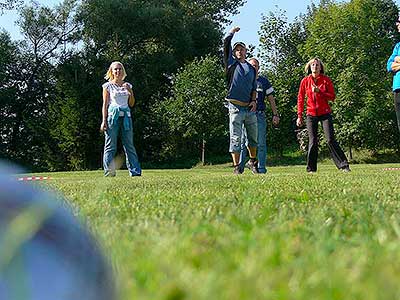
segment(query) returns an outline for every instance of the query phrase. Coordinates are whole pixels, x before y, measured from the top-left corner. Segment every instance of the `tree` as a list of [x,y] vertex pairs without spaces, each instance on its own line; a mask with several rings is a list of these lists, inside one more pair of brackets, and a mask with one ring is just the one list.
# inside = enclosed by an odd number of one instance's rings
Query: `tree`
[[5,0],[0,2],[0,15],[2,15],[3,14],[5,10],[10,10],[18,8],[23,5],[23,0]]
[[55,80],[52,62],[60,53],[56,51],[67,42],[71,40],[76,28],[73,24],[72,17],[74,1],[66,1],[53,10],[36,5],[23,8],[19,22],[23,34],[26,39],[24,42],[20,42],[13,53],[13,61],[7,69],[7,80],[4,86],[13,91],[6,109],[8,125],[8,131],[3,137],[6,141],[6,151],[7,158],[33,169],[43,169],[47,167],[46,161],[49,151],[53,144],[49,134],[48,111],[48,105],[55,97]]
[[16,88],[13,84],[12,80],[10,77],[10,71],[15,62],[15,54],[18,50],[17,45],[11,41],[10,37],[7,33],[1,32],[0,35],[0,82],[2,83],[0,87],[0,115],[1,119],[0,134],[0,158],[7,158],[10,146],[10,128],[12,128],[13,120],[13,103],[14,95],[16,92]]
[[394,2],[386,0],[353,0],[348,3],[337,4],[332,1],[324,1],[315,11],[313,17],[309,19],[306,25],[308,32],[307,40],[302,51],[302,55],[305,61],[315,56],[319,56],[325,63],[328,71],[328,75],[332,78],[336,88],[337,96],[334,111],[335,118],[340,125],[337,129],[338,139],[351,149],[356,148],[364,148],[375,150],[386,148],[398,148],[398,139],[396,133],[395,119],[392,107],[392,100],[388,92],[390,88],[390,80],[385,70],[386,62],[394,43],[393,39],[395,27],[392,22],[397,18],[398,10]]
[[[281,128],[293,128],[284,121],[294,116],[298,87],[301,79],[304,75],[303,66],[312,58],[318,56],[325,64],[327,74],[333,80],[337,96],[333,106],[334,119],[337,123],[336,132],[339,141],[350,149],[357,148],[369,149],[374,151],[386,148],[398,148],[399,143],[390,90],[391,79],[385,71],[386,61],[391,52],[397,36],[393,22],[397,17],[398,9],[393,1],[385,0],[376,1],[368,0],[354,0],[344,3],[328,0],[324,0],[317,6],[311,4],[306,15],[301,15],[291,24],[287,23],[284,13],[279,11],[264,17],[260,32],[261,40],[261,56],[267,67],[266,72],[275,88],[280,112],[284,114]],[[280,143],[279,133],[274,132],[267,138],[278,139],[269,141],[272,146]],[[292,135],[288,132],[284,132],[283,141],[288,142],[285,138]]]
[[[222,26],[227,22],[226,16],[235,12],[246,1],[220,0],[215,1],[169,0],[164,1],[152,0],[122,0],[118,1],[106,0],[87,0],[82,2],[79,15],[83,25],[83,37],[85,45],[84,52],[93,53],[92,62],[98,61],[102,63],[105,69],[111,61],[117,60],[123,62],[127,70],[129,80],[133,85],[137,103],[133,111],[134,123],[135,140],[135,145],[143,161],[154,161],[158,155],[158,150],[162,143],[162,133],[165,129],[159,127],[155,108],[162,99],[170,95],[170,77],[181,67],[190,62],[195,58],[210,54],[218,54],[222,39]],[[115,22],[115,12],[118,12],[118,22]],[[98,74],[100,79],[102,74]]]
[[101,155],[104,137],[100,134],[99,129],[101,118],[101,107],[102,103],[101,90],[101,79],[99,79],[97,74],[104,72],[103,66],[88,63],[89,59],[81,54],[75,54],[71,53],[68,57],[65,57],[57,67],[55,72],[56,80],[55,88],[57,92],[55,99],[49,103],[49,120],[52,125],[50,128],[50,135],[56,142],[47,160],[49,167],[53,170],[67,169],[70,170],[81,170],[98,168],[101,164]]
[[267,135],[267,144],[281,155],[283,155],[283,151],[288,145],[295,144],[296,137],[294,133],[295,127],[294,121],[296,117],[294,109],[296,105],[298,88],[303,72],[303,65],[302,58],[298,50],[301,45],[305,43],[306,38],[306,34],[304,26],[304,17],[300,17],[292,23],[288,23],[285,13],[281,9],[263,16],[261,27],[259,32],[260,36],[260,55],[262,62],[261,70],[269,79],[274,87],[277,103],[278,110],[281,115],[279,130],[272,130],[273,126],[269,126],[269,132]]
[[164,122],[169,130],[168,134],[169,138],[165,143],[163,148],[169,149],[170,154],[183,157],[186,151],[193,153],[197,149],[202,148],[201,156],[203,165],[205,162],[205,148],[206,142],[217,137],[225,136],[227,131],[227,124],[223,104],[223,100],[226,93],[223,69],[217,57],[213,56],[206,56],[206,57],[194,60],[179,71],[172,79],[172,93],[171,97],[167,98],[159,105],[157,110],[163,117]]

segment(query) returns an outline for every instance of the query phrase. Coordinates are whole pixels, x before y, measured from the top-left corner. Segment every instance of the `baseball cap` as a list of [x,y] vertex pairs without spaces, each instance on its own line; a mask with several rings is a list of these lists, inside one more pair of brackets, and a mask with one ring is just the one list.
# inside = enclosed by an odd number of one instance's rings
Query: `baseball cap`
[[237,46],[241,46],[246,49],[247,49],[245,43],[241,42],[237,42],[233,45],[233,49],[232,47],[233,51]]

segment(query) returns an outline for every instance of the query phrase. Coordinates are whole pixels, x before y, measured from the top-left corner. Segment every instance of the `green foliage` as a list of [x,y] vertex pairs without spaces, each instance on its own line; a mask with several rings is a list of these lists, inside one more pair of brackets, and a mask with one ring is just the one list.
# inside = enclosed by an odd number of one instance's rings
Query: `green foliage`
[[0,16],[5,12],[3,11],[9,10],[16,9],[22,6],[23,4],[23,0],[4,0],[0,2]]
[[[140,0],[87,0],[81,1],[67,0],[53,9],[35,3],[22,9],[19,24],[25,39],[21,43],[12,42],[6,34],[0,34],[0,77],[2,84],[0,91],[0,111],[2,118],[0,155],[24,165],[38,169],[91,169],[100,167],[102,137],[98,132],[101,110],[101,86],[104,74],[111,61],[119,60],[124,63],[128,74],[127,81],[132,82],[137,104],[133,110],[135,142],[141,161],[156,164],[171,159],[193,162],[200,151],[202,140],[207,141],[207,152],[213,155],[220,152],[227,141],[227,124],[221,104],[224,95],[218,61],[223,29],[229,15],[234,14],[246,1],[220,0],[191,1],[187,0],[148,1]],[[308,12],[289,24],[284,12],[278,10],[263,17],[260,30],[262,71],[274,85],[281,124],[275,131],[269,121],[268,143],[270,151],[281,155],[295,144],[295,127],[297,90],[301,79],[304,75],[303,66],[311,57],[318,56],[325,62],[328,74],[333,80],[338,95],[333,107],[338,140],[346,147],[368,149],[376,152],[380,149],[399,149],[399,139],[390,91],[391,77],[383,68],[398,37],[393,22],[397,17],[398,9],[392,0],[355,0],[341,3],[327,0],[310,6]],[[0,10],[10,7],[15,4],[4,0],[0,5]],[[82,42],[78,48],[71,47],[77,42]]]
[[261,44],[260,55],[264,64],[261,68],[262,73],[265,73],[274,87],[277,106],[281,117],[279,130],[274,130],[272,126],[269,126],[269,131],[267,135],[267,144],[272,151],[276,151],[282,155],[285,148],[295,143],[296,137],[294,133],[296,114],[294,108],[297,102],[297,95],[299,83],[302,77],[302,59],[298,51],[298,47],[304,43],[306,36],[304,26],[301,19],[289,24],[283,11],[278,10],[263,17],[261,28],[259,32]]
[[[83,1],[80,11],[80,19],[83,23],[83,29],[85,45],[85,52],[93,54],[93,60],[104,62],[104,71],[112,60],[118,60],[123,62],[127,70],[128,75],[127,80],[132,83],[137,103],[134,110],[134,130],[137,141],[136,146],[141,157],[145,161],[159,161],[161,152],[169,150],[164,145],[169,142],[165,133],[168,129],[159,121],[157,106],[164,98],[170,96],[170,77],[181,67],[189,63],[196,57],[204,56],[209,54],[214,55],[218,53],[222,38],[222,28],[226,15],[235,12],[244,1],[235,2],[231,0],[207,1],[162,1],[124,0],[120,1],[102,0]],[[118,23],[114,20],[118,11]]]
[[398,141],[392,104],[392,97],[389,93],[391,77],[387,75],[385,70],[386,62],[394,45],[395,27],[393,21],[397,19],[398,10],[394,2],[385,0],[376,1],[368,0],[354,0],[347,3],[336,4],[330,0],[316,8],[306,24],[308,33],[307,41],[302,49],[302,55],[305,62],[315,56],[320,57],[327,67],[327,74],[332,78],[336,88],[337,95],[336,102],[333,106],[335,118],[340,125],[337,129],[339,139],[351,148],[364,148],[374,150],[386,148],[398,148]]
[[42,6],[37,3],[33,3],[32,6],[26,6],[22,9],[18,23],[20,29],[24,36],[30,51],[34,56],[36,67],[38,68],[40,64],[45,62],[50,58],[57,57],[58,52],[57,51],[60,46],[64,46],[64,52],[66,43],[76,41],[79,27],[79,23],[75,21],[74,17],[76,0],[64,0],[64,2],[53,9],[46,6]]
[[354,0],[342,3],[328,0],[309,7],[307,14],[298,18],[292,23],[288,23],[284,12],[280,11],[264,16],[260,31],[261,49],[261,56],[267,67],[266,73],[277,91],[277,99],[279,110],[284,116],[281,128],[286,128],[281,137],[279,132],[272,131],[269,136],[270,144],[274,146],[284,141],[283,145],[293,142],[292,134],[296,103],[298,87],[304,74],[303,67],[312,57],[318,56],[325,64],[327,74],[333,80],[337,96],[333,108],[334,119],[337,123],[336,132],[339,141],[350,149],[359,148],[374,150],[389,148],[398,149],[399,139],[390,91],[391,77],[385,70],[386,62],[395,43],[396,33],[393,21],[397,18],[398,10],[394,2],[386,0],[375,1],[369,0]]
[[[104,81],[103,76],[112,60],[121,60],[126,67],[128,75],[127,80],[132,83],[137,103],[133,112],[135,144],[142,159],[149,161],[156,158],[165,136],[156,134],[163,131],[154,109],[149,110],[169,95],[169,76],[187,63],[200,56],[218,53],[222,35],[222,27],[227,21],[227,16],[235,12],[245,1],[222,0],[214,1],[163,1],[123,0],[119,1],[103,0],[92,0],[82,1],[67,0],[53,8],[47,7],[35,2],[21,9],[18,24],[25,39],[18,45],[0,40],[0,64],[6,67],[6,74],[0,73],[0,78],[6,78],[0,92],[0,97],[4,100],[0,107],[3,119],[0,155],[30,168],[58,170],[63,169],[90,169],[100,167],[103,139],[98,130],[101,118],[101,85]],[[81,42],[80,47],[74,48],[75,42]]]
[[[101,120],[101,109],[102,103],[100,83],[94,75],[96,69],[95,65],[85,65],[85,58],[76,55],[72,55],[67,59],[65,59],[56,72],[57,80],[56,91],[57,89],[57,97],[49,105],[50,111],[49,115],[52,125],[50,129],[51,137],[57,142],[47,160],[49,167],[54,170],[63,169],[81,170],[97,168],[100,164],[101,155],[103,143],[103,136],[100,135],[99,128]],[[97,67],[98,71],[104,71]],[[93,153],[98,153],[98,155],[93,155]]]
[[47,149],[47,141],[43,138],[48,136],[47,109],[47,104],[54,94],[51,88],[51,67],[47,64],[42,63],[39,68],[33,63],[34,57],[28,53],[23,53],[23,46],[12,43],[9,48],[13,50],[12,55],[12,60],[5,66],[6,75],[6,79],[2,84],[1,97],[5,97],[1,103],[2,119],[2,154],[5,158],[26,166],[32,167],[36,169],[43,169],[46,165],[45,160]]
[[398,214],[400,203],[399,171],[383,171],[383,167],[400,167],[400,164],[380,165],[354,165],[351,173],[341,173],[331,164],[321,164],[317,174],[306,174],[304,166],[282,167],[271,167],[267,176],[255,176],[247,172],[242,176],[233,178],[229,167],[203,168],[188,170],[163,170],[145,171],[142,178],[129,178],[127,171],[122,171],[114,178],[103,178],[101,172],[52,173],[48,184],[60,190],[68,199],[78,214],[85,216],[88,224],[101,241],[113,264],[122,299],[173,299],[181,297],[188,299],[296,299],[300,300],[319,299],[344,299],[365,300],[398,298],[399,267],[400,233]]
[[0,147],[0,157],[4,159],[7,155],[8,150],[10,141],[9,139],[10,135],[10,128],[12,127],[13,117],[12,115],[13,111],[13,96],[15,93],[15,88],[12,84],[12,80],[9,75],[12,67],[14,63],[15,58],[14,54],[17,49],[15,44],[11,42],[9,35],[1,31],[0,36],[0,82],[2,83],[0,89],[0,114],[2,121],[1,120],[0,133],[1,140]]
[[54,143],[49,134],[50,123],[49,118],[49,103],[56,98],[54,68],[52,63],[59,54],[59,47],[65,42],[70,41],[77,27],[72,25],[73,1],[66,1],[54,10],[36,5],[32,6],[27,6],[22,9],[19,24],[26,39],[19,43],[10,43],[9,47],[12,51],[9,56],[5,51],[3,61],[7,62],[3,69],[6,75],[2,84],[5,100],[2,104],[2,110],[4,123],[2,139],[3,154],[8,159],[34,169],[44,169],[48,167],[47,160]]
[[[222,66],[218,58],[214,56],[207,56],[200,59],[195,59],[179,71],[172,79],[172,87],[171,96],[158,104],[155,110],[163,117],[163,121],[166,126],[169,137],[165,142],[164,148],[168,150],[168,155],[179,156],[186,152],[192,152],[192,155],[196,153],[196,144],[199,150],[201,142],[226,136],[227,127],[226,114],[223,104],[223,100],[226,94],[225,79]],[[185,145],[193,145],[186,148],[182,146]]]

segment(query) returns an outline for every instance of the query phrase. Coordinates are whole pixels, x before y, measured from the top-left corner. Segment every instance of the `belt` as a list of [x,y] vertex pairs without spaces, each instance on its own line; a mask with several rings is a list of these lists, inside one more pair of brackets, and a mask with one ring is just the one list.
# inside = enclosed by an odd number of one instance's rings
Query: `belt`
[[244,102],[232,99],[227,99],[229,102],[235,105],[236,105],[244,107],[248,106],[250,102]]

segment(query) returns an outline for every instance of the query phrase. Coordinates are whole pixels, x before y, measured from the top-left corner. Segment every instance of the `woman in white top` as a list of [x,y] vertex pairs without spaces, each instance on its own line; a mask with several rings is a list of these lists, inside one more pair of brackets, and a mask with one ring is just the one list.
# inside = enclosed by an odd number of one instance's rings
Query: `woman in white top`
[[109,81],[102,85],[103,91],[102,123],[100,128],[105,134],[105,141],[103,161],[105,176],[116,176],[116,165],[114,157],[117,149],[117,140],[119,132],[121,132],[123,146],[126,156],[126,163],[130,176],[141,176],[141,169],[137,154],[133,142],[133,134],[132,121],[130,109],[135,104],[135,100],[131,84],[124,81],[127,74],[122,63],[118,62],[112,62],[106,74],[105,79]]

